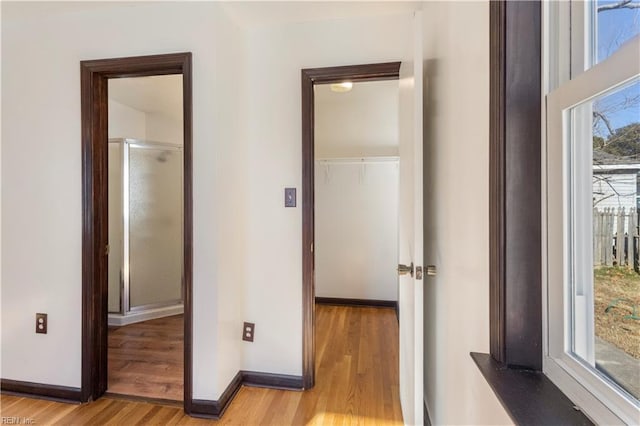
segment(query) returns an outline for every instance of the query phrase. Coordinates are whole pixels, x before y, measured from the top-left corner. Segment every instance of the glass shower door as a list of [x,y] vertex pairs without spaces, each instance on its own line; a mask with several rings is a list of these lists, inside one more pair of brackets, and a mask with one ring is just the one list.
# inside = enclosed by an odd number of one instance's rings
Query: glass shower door
[[141,310],[182,303],[182,233],[183,229],[182,206],[182,152],[179,147],[148,144],[129,143],[128,168],[129,172],[128,193],[128,219],[129,236],[128,240],[129,264],[128,268],[129,288],[129,305],[131,311]]

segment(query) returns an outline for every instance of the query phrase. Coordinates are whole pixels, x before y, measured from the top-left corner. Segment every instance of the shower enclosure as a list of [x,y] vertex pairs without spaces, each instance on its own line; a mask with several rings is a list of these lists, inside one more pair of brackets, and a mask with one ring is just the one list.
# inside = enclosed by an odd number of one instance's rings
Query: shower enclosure
[[109,218],[108,305],[110,325],[120,325],[183,313],[183,204],[182,200],[183,176],[182,147],[178,145],[130,139],[110,139],[108,148],[109,174]]

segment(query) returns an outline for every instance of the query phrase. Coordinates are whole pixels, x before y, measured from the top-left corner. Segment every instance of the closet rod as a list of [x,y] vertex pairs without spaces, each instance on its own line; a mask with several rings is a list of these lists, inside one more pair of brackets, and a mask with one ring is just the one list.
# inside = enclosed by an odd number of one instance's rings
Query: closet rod
[[360,164],[383,163],[394,163],[399,161],[399,157],[395,156],[391,157],[360,157],[338,158],[326,158],[316,159],[316,162],[326,164]]

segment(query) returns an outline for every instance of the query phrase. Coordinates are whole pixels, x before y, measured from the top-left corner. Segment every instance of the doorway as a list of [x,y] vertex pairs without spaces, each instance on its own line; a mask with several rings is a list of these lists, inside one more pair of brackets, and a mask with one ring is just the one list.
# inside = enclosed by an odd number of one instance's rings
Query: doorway
[[315,155],[314,219],[315,223],[315,303],[386,307],[395,308],[397,304],[398,225],[399,131],[399,80],[386,80],[315,85],[314,137]]
[[[172,324],[174,334],[181,333],[185,341],[180,355],[184,360],[181,396],[187,413],[191,412],[192,392],[192,312],[191,308],[192,252],[192,98],[190,53],[171,54],[86,61],[81,62],[83,188],[82,367],[82,401],[96,400],[112,387],[109,381],[109,329],[110,318],[113,328],[134,322],[148,327],[154,325],[139,320],[171,322],[172,315],[181,303],[185,314]],[[109,114],[116,116],[117,112],[109,106],[109,92],[120,92],[121,100],[132,94],[131,88],[116,88],[131,82],[153,81],[155,75],[181,80],[177,85],[181,91],[181,124],[173,136],[140,138],[126,133],[116,135],[109,127]],[[172,210],[183,217],[164,224],[163,232],[144,229],[159,220],[156,213],[166,216]],[[146,237],[178,240],[179,244],[153,253]],[[120,168],[116,175],[129,181],[129,185],[109,184],[109,166]],[[143,197],[134,201],[128,191],[134,189],[133,180],[147,189]],[[164,281],[167,288],[150,290],[143,287],[144,281]],[[164,398],[159,394],[135,392],[138,397],[176,400],[175,392]],[[109,208],[123,214],[123,229],[117,229]],[[161,258],[171,264],[160,267],[152,265]],[[149,176],[156,176],[161,182],[154,186],[148,180]],[[122,259],[121,265],[110,264],[113,259]],[[152,201],[152,193],[165,195]],[[120,245],[116,236],[129,243]],[[136,265],[131,263],[135,251]],[[129,253],[126,258],[118,250]],[[183,139],[181,144],[171,139]],[[150,102],[159,105],[156,98]]]
[[302,70],[302,229],[303,258],[302,262],[303,284],[303,385],[305,389],[311,389],[315,385],[316,362],[315,328],[316,314],[316,267],[316,253],[314,252],[316,223],[315,218],[316,213],[315,196],[316,182],[315,105],[316,85],[382,81],[387,80],[399,80],[400,62],[310,69]]
[[[314,149],[315,153],[314,223],[314,267],[316,314],[315,324],[317,391],[330,390],[338,394],[348,389],[357,389],[356,404],[345,397],[327,400],[326,410],[335,413],[351,413],[356,416],[371,417],[394,425],[402,422],[399,387],[399,326],[395,308],[398,302],[398,220],[399,188],[399,80],[317,84],[314,89]],[[379,389],[384,389],[384,397],[380,396]]]
[[176,401],[183,401],[183,345],[182,220],[183,212],[182,193],[183,141],[182,74],[108,79],[108,202],[109,206],[108,303],[108,393],[113,394]]

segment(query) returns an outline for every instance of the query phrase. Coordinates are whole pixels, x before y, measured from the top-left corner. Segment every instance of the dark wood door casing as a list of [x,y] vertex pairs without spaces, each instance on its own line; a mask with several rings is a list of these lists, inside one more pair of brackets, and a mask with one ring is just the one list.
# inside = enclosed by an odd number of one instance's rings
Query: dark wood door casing
[[82,341],[81,400],[85,402],[99,398],[107,390],[107,258],[106,247],[108,243],[108,146],[108,79],[160,75],[179,74],[183,75],[183,106],[184,130],[183,163],[184,186],[183,190],[184,214],[183,284],[184,290],[184,410],[190,414],[192,399],[192,83],[191,52],[83,61],[80,64],[81,72],[82,204]]
[[352,82],[390,80],[399,78],[400,62],[382,63],[306,69],[301,70],[302,118],[302,247],[303,320],[303,342],[302,353],[303,389],[313,388],[315,381],[315,343],[314,339],[315,301],[314,258],[313,248],[314,240],[314,94],[313,85],[348,81]]

